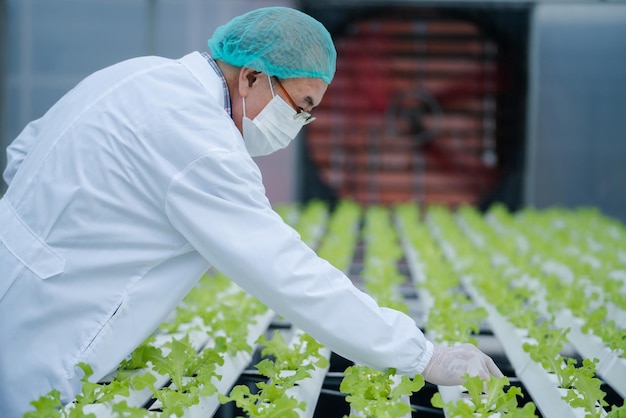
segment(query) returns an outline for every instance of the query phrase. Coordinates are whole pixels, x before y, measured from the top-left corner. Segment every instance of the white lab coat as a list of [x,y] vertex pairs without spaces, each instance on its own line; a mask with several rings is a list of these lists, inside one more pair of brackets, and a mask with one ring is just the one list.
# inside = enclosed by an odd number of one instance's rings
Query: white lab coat
[[61,390],[63,402],[69,402],[80,389],[78,361],[92,364],[95,381],[110,372],[165,319],[211,264],[278,313],[344,357],[380,369],[391,367],[410,375],[421,373],[432,355],[432,346],[407,315],[377,306],[372,299],[355,288],[346,276],[313,253],[271,208],[264,191],[260,171],[246,151],[242,137],[224,109],[222,84],[215,72],[196,51],[177,61],[152,56],[128,60],[93,74],[68,93],[40,119],[29,124],[8,149],[8,165],[3,177],[10,186],[0,202],[0,417],[17,417],[30,408],[29,402],[54,388]]

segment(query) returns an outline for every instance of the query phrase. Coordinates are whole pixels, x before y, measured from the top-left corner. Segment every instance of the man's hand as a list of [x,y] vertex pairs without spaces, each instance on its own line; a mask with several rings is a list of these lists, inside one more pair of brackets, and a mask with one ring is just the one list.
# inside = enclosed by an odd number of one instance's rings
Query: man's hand
[[423,372],[423,376],[426,381],[433,384],[445,386],[449,386],[460,385],[464,383],[463,376],[467,374],[471,377],[475,376],[479,376],[483,379],[488,380],[492,376],[499,378],[504,376],[491,358],[470,343],[457,346],[451,347],[435,347],[432,358]]

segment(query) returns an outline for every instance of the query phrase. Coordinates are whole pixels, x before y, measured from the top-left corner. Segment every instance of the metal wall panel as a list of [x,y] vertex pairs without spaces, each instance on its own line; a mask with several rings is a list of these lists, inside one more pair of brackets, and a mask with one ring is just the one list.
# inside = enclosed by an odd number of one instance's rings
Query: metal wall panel
[[[0,148],[4,145],[3,137],[2,133],[6,124],[5,113],[6,97],[5,93],[6,89],[6,79],[5,75],[6,71],[6,60],[7,28],[6,0],[0,0]],[[0,152],[0,168],[6,167],[6,156],[4,152]],[[6,185],[0,180],[0,197],[6,191]]]
[[534,12],[532,27],[529,113],[525,200],[526,204],[542,208],[550,206],[596,206],[608,215],[626,221],[626,87],[626,4],[612,4],[586,5],[538,5]]

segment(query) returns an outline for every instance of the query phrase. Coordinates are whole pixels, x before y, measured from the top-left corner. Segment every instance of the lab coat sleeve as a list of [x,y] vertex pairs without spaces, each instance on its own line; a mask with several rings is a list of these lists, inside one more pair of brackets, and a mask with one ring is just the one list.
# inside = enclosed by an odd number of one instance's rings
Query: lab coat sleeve
[[167,193],[166,211],[172,223],[211,264],[277,313],[284,317],[338,354],[355,362],[381,370],[396,368],[398,372],[412,376],[422,372],[432,355],[433,346],[425,337],[410,317],[398,311],[379,307],[371,297],[356,288],[347,276],[319,257],[301,241],[299,235],[274,212],[266,198],[258,170],[250,158],[241,152],[218,152],[197,160],[176,176]]
[[3,176],[4,180],[8,186],[10,185],[21,164],[31,148],[36,141],[39,130],[41,119],[39,119],[29,123],[7,148],[6,152],[7,158],[7,164]]

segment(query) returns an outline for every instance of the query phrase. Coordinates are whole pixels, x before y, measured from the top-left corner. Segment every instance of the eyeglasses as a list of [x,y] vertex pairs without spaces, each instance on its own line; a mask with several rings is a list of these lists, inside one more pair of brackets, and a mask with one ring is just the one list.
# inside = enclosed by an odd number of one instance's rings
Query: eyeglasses
[[299,119],[303,120],[305,126],[306,125],[314,121],[316,118],[295,103],[295,102],[277,77],[274,77],[279,87],[284,94],[287,98],[290,104],[294,109],[296,111],[296,115],[294,115],[294,119]]

